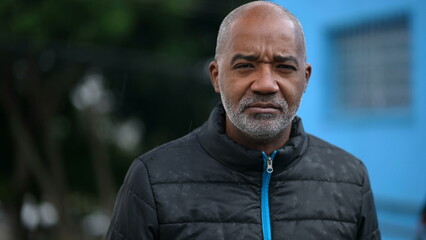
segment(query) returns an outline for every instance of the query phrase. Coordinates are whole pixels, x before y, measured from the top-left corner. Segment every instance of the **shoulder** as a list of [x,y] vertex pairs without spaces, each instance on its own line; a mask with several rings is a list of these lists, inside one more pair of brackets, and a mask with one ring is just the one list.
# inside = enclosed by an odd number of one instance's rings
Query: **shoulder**
[[329,181],[334,181],[338,182],[351,183],[359,186],[363,186],[364,179],[367,174],[366,169],[362,161],[350,153],[343,149],[324,140],[310,134],[308,134],[308,147],[303,157],[303,161],[300,162],[304,168],[308,169],[307,174],[311,174],[313,178],[318,178]]
[[[145,199],[139,196],[149,195],[149,188],[144,187],[153,184],[163,178],[169,179],[172,175],[171,171],[175,171],[179,172],[179,166],[183,164],[175,160],[183,159],[187,159],[186,157],[182,157],[185,152],[194,152],[198,143],[194,133],[196,130],[187,135],[170,142],[164,144],[141,155],[134,160],[128,170],[123,183],[123,191],[127,191],[132,193],[140,199]],[[153,206],[153,203],[148,205]]]
[[208,169],[212,169],[217,167],[217,163],[204,149],[199,142],[198,137],[197,138],[199,129],[197,129],[187,135],[170,142],[166,143],[143,154],[136,158],[130,168],[136,168],[135,171],[140,172],[145,172],[149,177],[152,184],[167,182],[174,182],[186,180],[190,181],[195,179],[199,176],[201,179],[203,174],[207,174]]
[[337,160],[345,162],[349,164],[353,164],[361,166],[364,166],[361,160],[352,154],[345,150],[320,138],[310,134],[308,134],[310,152],[316,155],[320,155],[320,156],[324,155],[334,160]]
[[192,132],[184,136],[156,147],[145,153],[137,157],[135,161],[143,162],[144,165],[152,165],[154,161],[167,161],[171,159],[175,159],[180,156],[192,152],[197,151],[200,147],[197,137],[197,133],[200,129],[197,129]]

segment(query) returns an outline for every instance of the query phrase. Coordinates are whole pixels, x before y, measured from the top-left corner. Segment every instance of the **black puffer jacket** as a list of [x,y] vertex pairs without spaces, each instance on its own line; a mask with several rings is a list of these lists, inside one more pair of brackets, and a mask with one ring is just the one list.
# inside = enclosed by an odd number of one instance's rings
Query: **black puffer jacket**
[[224,108],[220,105],[214,109],[208,121],[201,127],[184,137],[159,147],[137,158],[130,168],[118,195],[107,239],[123,239],[134,240],[139,239],[186,240],[201,239],[222,240],[260,240],[271,231],[272,240],[309,240],[380,239],[373,197],[365,167],[361,162],[346,152],[324,141],[305,133],[300,118],[294,119],[290,140],[283,148],[278,150],[273,161],[273,172],[269,174],[270,182],[267,181],[268,175],[265,171],[267,164],[263,160],[261,152],[244,148],[227,137],[224,131]]

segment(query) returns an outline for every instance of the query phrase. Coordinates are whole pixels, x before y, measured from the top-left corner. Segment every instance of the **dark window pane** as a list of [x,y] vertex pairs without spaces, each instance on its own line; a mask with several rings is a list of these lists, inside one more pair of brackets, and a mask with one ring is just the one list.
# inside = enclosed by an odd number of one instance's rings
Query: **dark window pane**
[[334,49],[336,63],[336,67],[334,68],[337,86],[336,91],[336,99],[344,110],[360,110],[367,109],[372,110],[377,109],[401,107],[409,107],[411,99],[410,82],[410,39],[409,22],[407,17],[397,17],[384,21],[370,22],[370,23],[338,30],[332,33],[332,45]]

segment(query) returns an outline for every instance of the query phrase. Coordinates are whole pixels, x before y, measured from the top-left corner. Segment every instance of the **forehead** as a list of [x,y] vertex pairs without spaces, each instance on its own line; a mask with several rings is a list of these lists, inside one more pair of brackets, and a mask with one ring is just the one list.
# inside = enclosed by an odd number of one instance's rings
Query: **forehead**
[[230,51],[243,51],[252,52],[268,50],[280,53],[294,53],[299,52],[300,48],[294,23],[288,18],[281,16],[265,16],[261,17],[248,15],[235,20],[230,26],[229,32],[228,45]]

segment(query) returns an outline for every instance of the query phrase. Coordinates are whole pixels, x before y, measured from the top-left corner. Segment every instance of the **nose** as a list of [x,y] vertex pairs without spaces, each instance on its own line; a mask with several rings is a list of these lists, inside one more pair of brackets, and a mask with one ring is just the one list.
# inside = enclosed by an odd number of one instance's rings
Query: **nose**
[[279,87],[277,83],[274,79],[273,72],[271,68],[270,64],[261,64],[263,65],[258,71],[258,75],[257,73],[255,77],[256,77],[251,86],[251,90],[256,93],[258,93],[264,95],[273,94],[278,92],[279,91]]

